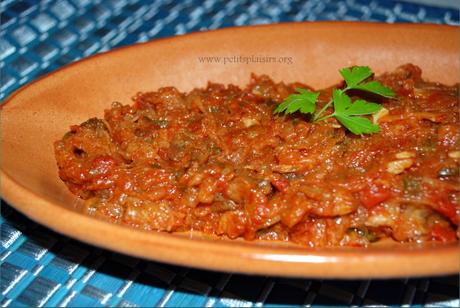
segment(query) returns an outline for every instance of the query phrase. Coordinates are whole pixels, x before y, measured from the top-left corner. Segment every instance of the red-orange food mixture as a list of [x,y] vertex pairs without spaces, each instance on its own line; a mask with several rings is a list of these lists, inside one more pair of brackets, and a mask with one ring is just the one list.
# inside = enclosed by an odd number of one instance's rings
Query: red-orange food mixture
[[[378,99],[385,108],[373,119],[381,126],[381,133],[358,136],[349,133],[333,119],[315,124],[306,121],[305,115],[273,116],[273,109],[299,86],[308,88],[301,84],[274,83],[268,76],[254,76],[246,88],[209,83],[207,88],[183,93],[172,87],[161,88],[156,92],[138,93],[132,106],[115,103],[105,113],[104,119],[90,119],[82,124],[73,126],[63,139],[55,143],[55,152],[60,176],[73,193],[86,200],[83,210],[88,214],[142,229],[173,232],[193,230],[235,238],[289,241],[309,246],[365,246],[376,240],[389,237],[402,242],[456,241],[459,212],[459,85],[449,86],[423,81],[418,67],[409,64],[375,78],[395,91],[396,99]],[[319,106],[330,100],[331,89],[321,91]]]

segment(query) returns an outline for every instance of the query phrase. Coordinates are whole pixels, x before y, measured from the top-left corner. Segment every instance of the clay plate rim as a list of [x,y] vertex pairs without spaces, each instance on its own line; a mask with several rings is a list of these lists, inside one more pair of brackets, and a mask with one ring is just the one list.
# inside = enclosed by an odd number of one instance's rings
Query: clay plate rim
[[[341,248],[321,249],[309,249],[294,247],[273,247],[262,245],[255,245],[238,241],[219,241],[203,239],[199,235],[191,240],[185,236],[140,231],[114,224],[109,223],[86,216],[53,203],[23,186],[6,173],[3,164],[0,173],[3,198],[12,206],[32,219],[58,232],[94,245],[135,256],[163,262],[206,269],[253,274],[276,275],[280,276],[354,279],[359,278],[379,278],[436,275],[455,273],[459,270],[458,245],[436,245],[423,248],[411,246],[372,247],[366,250]],[[66,66],[23,87],[10,96],[1,107],[11,106],[18,94],[26,95],[30,88],[40,86],[40,81],[56,74],[63,74],[74,66],[102,57],[113,56],[126,50],[142,46],[147,47],[160,41],[167,41],[172,43],[176,40],[183,40],[193,36],[224,34],[235,29],[228,28],[202,33],[195,33],[178,37],[168,38],[121,48],[107,53],[97,55]],[[294,27],[301,25],[323,25],[327,27],[340,27],[350,25],[364,25],[361,23],[325,22],[321,23],[295,23]],[[291,24],[241,27],[236,31],[250,31],[255,28],[270,28],[291,27]],[[447,28],[446,26],[428,25],[409,25],[413,27],[440,28]],[[376,26],[389,27],[401,27],[401,25],[382,24]]]

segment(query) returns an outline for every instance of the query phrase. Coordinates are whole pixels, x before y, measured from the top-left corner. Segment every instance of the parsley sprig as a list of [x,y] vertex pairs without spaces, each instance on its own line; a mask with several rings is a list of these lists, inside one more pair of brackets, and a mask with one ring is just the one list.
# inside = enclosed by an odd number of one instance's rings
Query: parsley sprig
[[[353,100],[345,93],[351,90],[357,90],[364,91],[388,98],[392,98],[396,95],[392,90],[375,81],[366,81],[374,74],[368,66],[356,66],[358,67],[344,68],[339,71],[346,83],[346,87],[342,89],[334,89],[331,100],[324,105],[320,110],[316,112],[316,102],[320,93],[300,88],[295,88],[298,93],[289,95],[283,102],[276,107],[274,113],[280,113],[291,114],[299,111],[305,114],[313,114],[312,121],[319,122],[334,117],[345,127],[354,134],[370,134],[379,132],[381,128],[362,115],[371,115],[377,113],[382,107],[381,105],[361,99]],[[333,104],[334,111],[327,115],[323,115],[324,113]]]

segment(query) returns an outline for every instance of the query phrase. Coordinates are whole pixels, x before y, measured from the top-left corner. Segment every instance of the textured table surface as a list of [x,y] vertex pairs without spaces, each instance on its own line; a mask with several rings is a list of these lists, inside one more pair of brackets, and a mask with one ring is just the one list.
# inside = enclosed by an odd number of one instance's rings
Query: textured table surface
[[[337,281],[248,276],[199,270],[162,264],[129,257],[87,245],[55,233],[29,220],[2,201],[0,224],[1,228],[0,251],[0,306],[149,306],[246,306],[353,305],[396,305],[459,306],[459,279],[457,275],[447,277],[414,279]],[[0,101],[13,91],[37,77],[78,59],[116,47],[157,38],[223,27],[293,21],[336,20],[364,20],[369,21],[459,24],[458,2],[454,1],[412,1],[408,2],[387,0],[309,1],[254,1],[236,0],[221,2],[215,0],[199,1],[166,1],[118,0],[4,1],[0,3],[0,68],[1,72]]]

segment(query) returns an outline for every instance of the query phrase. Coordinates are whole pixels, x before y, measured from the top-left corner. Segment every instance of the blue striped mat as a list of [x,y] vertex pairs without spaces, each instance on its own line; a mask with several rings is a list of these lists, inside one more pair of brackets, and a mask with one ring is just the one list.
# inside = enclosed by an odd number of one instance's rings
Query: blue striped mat
[[[264,306],[337,305],[378,305],[459,306],[459,276],[417,279],[337,281],[330,280],[288,279],[239,275],[198,270],[147,261],[122,255],[87,245],[60,235],[29,220],[2,201],[0,224],[1,228],[0,253],[0,306],[118,306],[219,307],[223,306],[240,307]],[[233,0],[229,1],[113,0],[13,1],[3,0],[0,5],[0,68],[1,72],[0,101],[22,85],[65,64],[102,51],[152,39],[223,27],[293,21],[336,20],[364,20],[368,21],[459,24],[458,1],[426,1],[356,0],[330,1],[311,0],[259,1]]]

